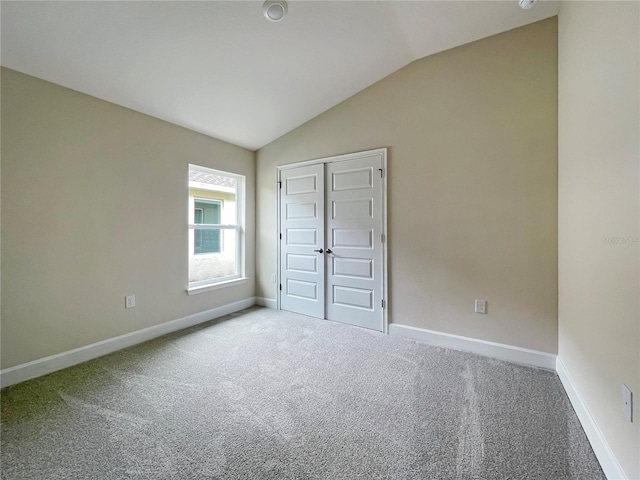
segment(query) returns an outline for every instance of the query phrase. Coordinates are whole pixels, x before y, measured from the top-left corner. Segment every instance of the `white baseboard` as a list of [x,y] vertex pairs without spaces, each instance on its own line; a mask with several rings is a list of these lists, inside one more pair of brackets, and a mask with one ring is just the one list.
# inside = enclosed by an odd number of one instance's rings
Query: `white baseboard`
[[556,355],[539,351],[461,336],[398,324],[393,323],[389,324],[389,334],[408,338],[432,345],[470,352],[498,359],[552,370],[556,369]]
[[556,370],[563,386],[567,394],[586,435],[599,462],[608,480],[627,480],[628,478],[622,468],[597,424],[593,418],[587,406],[573,381],[560,356],[557,356]]
[[256,305],[265,307],[273,309],[277,309],[277,300],[275,299],[271,299],[263,297],[256,297]]
[[170,333],[202,323],[252,306],[256,304],[255,296],[250,298],[164,323],[95,343],[2,370],[0,374],[0,386],[4,387],[15,384],[75,365],[152,339]]

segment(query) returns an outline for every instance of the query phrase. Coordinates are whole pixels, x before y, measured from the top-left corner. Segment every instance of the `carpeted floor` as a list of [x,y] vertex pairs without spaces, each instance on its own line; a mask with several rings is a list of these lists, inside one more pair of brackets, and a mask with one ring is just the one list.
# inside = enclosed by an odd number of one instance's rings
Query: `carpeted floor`
[[255,308],[2,390],[1,479],[226,479],[604,479],[602,472],[555,373],[422,344],[353,327],[267,309]]

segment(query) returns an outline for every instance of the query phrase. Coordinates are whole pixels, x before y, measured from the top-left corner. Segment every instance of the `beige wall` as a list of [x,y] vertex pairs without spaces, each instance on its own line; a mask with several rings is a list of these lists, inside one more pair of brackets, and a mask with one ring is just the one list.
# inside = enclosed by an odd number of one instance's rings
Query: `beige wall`
[[[557,348],[557,21],[553,18],[416,61],[258,151],[257,156],[257,296],[276,299],[276,286],[270,282],[270,273],[276,273],[276,167],[281,164],[381,147],[389,147],[389,208],[390,320],[398,323],[555,353]],[[473,314],[474,298],[488,299],[488,315]]]
[[[637,398],[640,394],[640,272],[639,243],[640,83],[640,4],[636,2],[563,2],[559,17],[559,354],[596,422],[629,478],[640,478],[640,410]],[[634,424],[627,422],[622,415],[621,383],[626,383],[636,395]]]
[[[254,296],[254,211],[255,153],[97,99],[6,69],[2,69],[2,293],[2,369]],[[187,178],[189,162],[247,176],[246,244],[247,284],[191,296],[187,296]],[[136,294],[137,307],[124,310],[124,295]]]

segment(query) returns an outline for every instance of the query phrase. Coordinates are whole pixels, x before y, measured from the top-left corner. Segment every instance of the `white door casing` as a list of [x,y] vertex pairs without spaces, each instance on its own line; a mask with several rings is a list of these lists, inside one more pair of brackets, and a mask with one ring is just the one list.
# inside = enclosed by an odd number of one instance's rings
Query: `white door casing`
[[[386,288],[386,190],[385,186],[386,148],[312,161],[279,168],[280,190],[279,222],[281,238],[279,242],[280,276],[279,308],[316,317],[386,332],[387,321]],[[311,232],[302,246],[297,237],[298,229],[317,231],[316,244],[312,244]],[[316,184],[317,188],[311,189],[310,175],[323,185]],[[314,211],[306,204],[318,205]],[[313,251],[323,249],[323,254]]]

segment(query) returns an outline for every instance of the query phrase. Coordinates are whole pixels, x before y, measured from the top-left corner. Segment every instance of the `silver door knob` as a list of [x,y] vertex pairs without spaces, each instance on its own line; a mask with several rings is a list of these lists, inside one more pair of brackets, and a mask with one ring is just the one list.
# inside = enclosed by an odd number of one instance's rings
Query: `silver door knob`
[[321,248],[322,249],[318,249],[314,250],[314,252],[323,253],[323,249]]
[[331,249],[327,249],[326,252],[327,254],[331,254],[333,253]]

